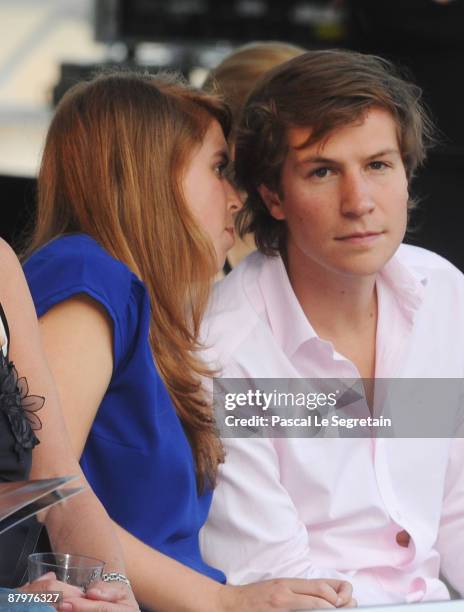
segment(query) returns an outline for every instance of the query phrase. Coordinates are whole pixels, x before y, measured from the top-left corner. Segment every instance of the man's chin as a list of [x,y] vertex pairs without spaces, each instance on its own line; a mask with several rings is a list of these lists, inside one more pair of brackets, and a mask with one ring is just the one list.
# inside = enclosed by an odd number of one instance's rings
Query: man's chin
[[340,274],[348,276],[362,278],[364,277],[369,278],[378,275],[383,269],[393,255],[393,253],[386,256],[376,256],[354,258],[350,261],[341,262],[339,266],[334,267]]
[[397,251],[401,243],[400,242],[390,245],[386,245],[381,249],[373,249],[369,251],[354,253],[350,256],[343,258],[340,262],[340,268],[346,273],[358,276],[371,276],[379,274]]

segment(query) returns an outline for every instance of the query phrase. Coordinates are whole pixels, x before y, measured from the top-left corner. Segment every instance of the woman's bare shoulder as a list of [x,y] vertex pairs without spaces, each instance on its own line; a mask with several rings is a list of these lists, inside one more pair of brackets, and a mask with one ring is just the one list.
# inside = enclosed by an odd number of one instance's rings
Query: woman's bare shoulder
[[8,243],[0,238],[0,303],[3,303],[4,307],[8,307],[9,312],[16,312],[16,308],[23,308],[26,304],[28,308],[31,300],[26,281],[20,261],[14,251]]
[[17,274],[21,269],[21,267],[17,256],[9,244],[4,240],[0,237],[0,281],[5,281],[4,275]]

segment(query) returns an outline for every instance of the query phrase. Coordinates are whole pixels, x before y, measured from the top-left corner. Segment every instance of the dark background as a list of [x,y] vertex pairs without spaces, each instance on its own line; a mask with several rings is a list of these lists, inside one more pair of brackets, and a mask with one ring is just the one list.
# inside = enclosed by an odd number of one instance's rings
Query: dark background
[[[407,241],[438,252],[464,270],[464,250],[461,236],[464,224],[464,123],[461,93],[464,70],[464,0],[454,0],[445,5],[429,0],[356,0],[343,2],[287,0],[168,0],[98,0],[96,4],[95,23],[96,38],[107,42],[124,41],[128,50],[125,65],[136,65],[136,48],[141,41],[163,41],[173,47],[173,68],[188,74],[192,68],[201,64],[202,50],[212,44],[240,44],[254,40],[279,39],[313,48],[341,46],[381,55],[400,65],[424,89],[424,98],[438,127],[438,144],[412,184],[412,192],[421,203],[412,220],[414,231],[408,235]],[[35,205],[35,182],[33,178],[0,176],[0,191],[2,199],[2,221],[0,234],[17,249],[21,247],[22,236],[31,226]],[[61,77],[55,88],[55,104],[69,86],[78,80],[90,77],[98,67],[66,64],[61,67]]]

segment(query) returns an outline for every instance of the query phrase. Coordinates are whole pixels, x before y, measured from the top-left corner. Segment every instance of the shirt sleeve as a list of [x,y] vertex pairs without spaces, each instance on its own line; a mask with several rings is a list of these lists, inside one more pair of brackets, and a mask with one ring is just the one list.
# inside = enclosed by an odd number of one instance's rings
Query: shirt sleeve
[[[352,570],[346,574],[333,570],[316,566],[311,559],[310,535],[288,492],[281,483],[278,452],[271,439],[267,438],[223,438],[226,454],[225,463],[221,466],[218,485],[214,492],[212,505],[207,522],[201,533],[201,546],[204,557],[207,562],[223,570],[230,584],[244,584],[279,577],[315,579],[319,578],[346,580],[352,583],[358,602],[382,601],[382,592],[377,587],[360,576],[357,580]],[[228,378],[240,378],[238,365],[233,373],[229,367],[222,375]]]
[[464,455],[464,425],[461,425],[456,438],[452,441],[446,479],[444,496],[437,548],[441,557],[441,572],[455,590],[464,598],[464,471],[463,467]]

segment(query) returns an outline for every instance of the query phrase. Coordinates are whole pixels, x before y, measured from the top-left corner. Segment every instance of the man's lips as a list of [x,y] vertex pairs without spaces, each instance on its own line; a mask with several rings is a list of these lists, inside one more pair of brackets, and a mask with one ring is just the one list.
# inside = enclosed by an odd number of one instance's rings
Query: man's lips
[[384,231],[367,231],[363,232],[355,232],[334,238],[339,241],[359,243],[367,243],[375,240],[384,234]]

